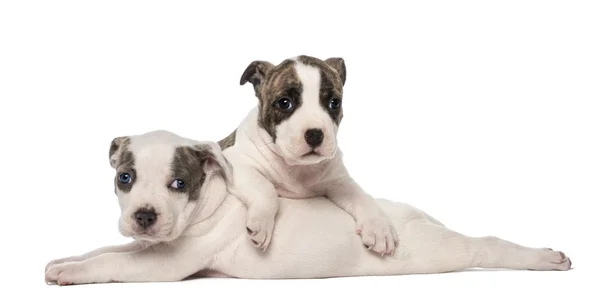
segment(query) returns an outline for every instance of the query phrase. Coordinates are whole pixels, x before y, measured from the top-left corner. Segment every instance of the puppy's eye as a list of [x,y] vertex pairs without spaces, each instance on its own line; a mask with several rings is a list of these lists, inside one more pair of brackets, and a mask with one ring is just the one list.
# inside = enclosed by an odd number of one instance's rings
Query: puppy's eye
[[288,111],[292,109],[293,109],[293,105],[291,101],[290,100],[286,98],[282,98],[275,102],[274,106],[279,109],[281,110]]
[[126,173],[123,173],[119,175],[119,182],[125,184],[126,184],[130,183],[132,179],[130,175]]
[[337,99],[333,99],[331,100],[330,100],[329,104],[329,108],[332,109],[337,109],[341,107],[341,100]]
[[170,186],[173,188],[178,189],[183,189],[185,186],[185,182],[183,180],[177,179],[173,181]]

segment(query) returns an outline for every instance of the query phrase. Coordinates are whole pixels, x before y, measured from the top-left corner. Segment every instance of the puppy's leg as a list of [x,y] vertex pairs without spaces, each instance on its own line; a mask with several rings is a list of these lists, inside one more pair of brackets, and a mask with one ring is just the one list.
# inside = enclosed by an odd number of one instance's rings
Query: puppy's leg
[[164,244],[158,244],[137,251],[127,252],[111,252],[98,255],[80,262],[67,262],[50,266],[45,275],[47,282],[55,282],[60,285],[117,282],[158,282],[179,281],[202,269],[213,259],[206,254],[192,254],[185,247],[168,246]]
[[412,273],[436,273],[460,270],[477,267],[484,268],[492,268],[540,270],[569,270],[571,266],[571,261],[564,253],[545,248],[533,248],[520,245],[495,237],[472,237],[466,236],[439,225],[422,221],[418,221],[407,224],[406,235],[410,235],[410,239],[406,239],[408,247],[417,247],[417,249],[408,250],[409,258],[407,262],[410,268],[405,268]]
[[382,256],[385,254],[393,254],[398,245],[397,233],[390,219],[379,207],[374,198],[365,192],[347,173],[345,177],[339,178],[332,182],[328,182],[326,193],[327,197],[354,218],[357,224],[357,232],[361,237],[363,243],[366,248]]
[[234,179],[233,185],[229,186],[229,191],[236,196],[246,205],[248,212],[246,227],[249,236],[253,245],[265,251],[268,247],[271,241],[275,220],[276,214],[278,210],[278,196],[274,185],[261,174],[257,171],[251,168],[241,168],[240,164],[240,168],[233,171]]
[[117,245],[102,247],[84,254],[54,260],[50,262],[46,265],[45,272],[47,271],[50,266],[67,262],[72,262],[83,261],[90,258],[103,254],[107,253],[128,252],[139,250],[145,247],[143,244],[137,241],[135,241],[122,245]]

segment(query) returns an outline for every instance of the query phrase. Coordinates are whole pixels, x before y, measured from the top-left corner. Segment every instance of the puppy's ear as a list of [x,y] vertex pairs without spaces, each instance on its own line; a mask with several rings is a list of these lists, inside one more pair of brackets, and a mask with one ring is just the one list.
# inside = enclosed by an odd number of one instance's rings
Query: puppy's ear
[[194,148],[196,151],[199,158],[204,161],[203,170],[207,176],[220,172],[227,182],[232,180],[232,173],[233,169],[229,161],[226,160],[220,147],[216,142],[206,141],[194,145]]
[[346,68],[345,64],[344,59],[337,57],[332,57],[334,58],[329,58],[325,60],[325,64],[326,63],[337,71],[342,81],[343,86],[344,85],[346,80]]
[[110,166],[115,169],[118,165],[118,161],[121,154],[124,149],[129,142],[130,140],[131,139],[127,136],[120,136],[122,137],[117,137],[112,140],[110,145],[109,152],[109,160]]
[[254,87],[255,93],[258,97],[258,92],[261,84],[264,80],[269,70],[275,66],[269,62],[265,61],[253,61],[245,70],[242,75],[240,81],[240,85],[244,85],[248,82],[252,83]]

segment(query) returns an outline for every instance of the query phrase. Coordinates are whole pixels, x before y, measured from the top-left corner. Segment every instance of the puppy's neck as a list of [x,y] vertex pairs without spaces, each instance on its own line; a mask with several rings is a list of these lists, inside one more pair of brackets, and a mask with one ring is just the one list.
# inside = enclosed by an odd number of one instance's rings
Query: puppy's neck
[[184,234],[191,232],[196,235],[200,233],[209,232],[220,220],[220,209],[228,195],[227,189],[227,185],[223,177],[219,174],[215,174],[206,180],[205,187],[201,190],[200,199],[196,202],[191,203],[199,203],[199,205],[191,216],[188,230]]

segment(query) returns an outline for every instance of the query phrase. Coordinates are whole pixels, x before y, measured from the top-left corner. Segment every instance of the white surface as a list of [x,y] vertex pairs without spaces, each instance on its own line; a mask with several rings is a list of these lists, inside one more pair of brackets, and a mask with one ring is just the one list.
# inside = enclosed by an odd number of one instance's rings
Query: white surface
[[[347,300],[405,302],[461,299],[465,302],[562,301],[586,294],[590,303],[598,263],[598,224],[596,207],[600,199],[600,85],[599,5],[592,1],[423,1],[391,5],[376,1],[360,4],[305,1],[293,4],[259,1],[204,3],[197,2],[101,1],[3,1],[0,5],[0,115],[3,163],[0,184],[3,204],[1,226],[3,233],[0,302],[13,294],[46,302],[97,302],[122,298],[152,303],[164,298],[203,302],[227,300],[259,302]],[[118,207],[112,184],[113,172],[108,163],[108,146],[113,137],[164,128],[194,138],[217,140],[229,134],[256,103],[251,86],[239,87],[239,76],[253,59],[269,60],[274,63],[300,54],[345,57],[348,70],[340,140],[350,172],[372,194],[417,205],[459,232],[475,235],[494,235],[525,245],[561,249],[573,259],[575,269],[569,272],[472,271],[442,275],[283,281],[201,280],[161,284],[119,284],[60,287],[44,285],[43,268],[51,259],[82,253],[100,246],[128,241],[117,234]]]

